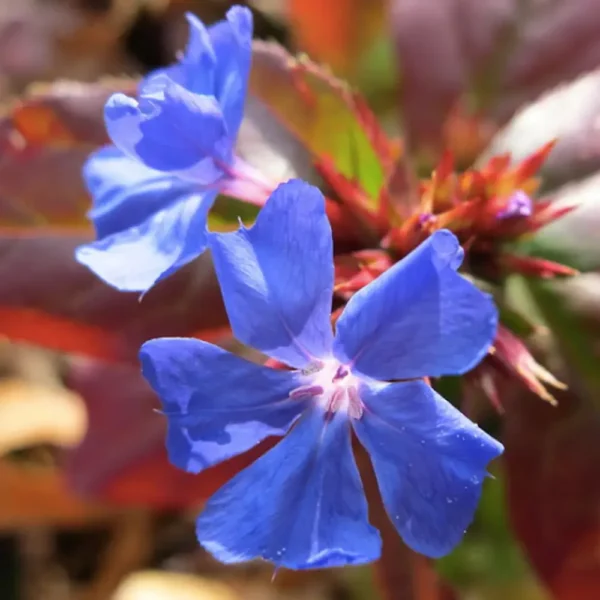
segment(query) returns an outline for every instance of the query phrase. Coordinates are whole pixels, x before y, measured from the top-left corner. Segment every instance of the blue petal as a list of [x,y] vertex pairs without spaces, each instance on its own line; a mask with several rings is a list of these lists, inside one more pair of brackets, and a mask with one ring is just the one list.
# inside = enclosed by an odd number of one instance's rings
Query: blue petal
[[335,355],[342,362],[353,365],[353,370],[379,380],[403,379],[464,373],[477,364],[486,354],[494,338],[497,326],[497,311],[491,298],[455,272],[462,262],[463,253],[455,236],[446,229],[436,232],[408,256],[352,297],[336,325]]
[[171,203],[179,197],[192,191],[192,185],[178,178],[146,167],[138,161],[129,157],[112,145],[93,153],[84,166],[83,175],[93,201],[93,208],[88,214],[94,225],[99,238],[139,225],[153,214]]
[[208,191],[201,194],[192,193],[181,196],[171,204],[155,212],[139,224],[107,236],[89,244],[80,246],[76,251],[76,260],[91,269],[96,275],[112,286],[122,291],[146,291],[158,281],[168,276],[200,255],[205,249],[207,244],[206,225],[207,214],[216,196],[216,192]]
[[252,228],[224,234],[210,234],[209,239],[216,271],[234,335],[242,342],[294,367],[302,368],[314,359],[329,356],[332,340],[330,317],[333,281],[332,239],[330,225],[326,216],[324,198],[318,189],[297,179],[278,187],[265,204]]
[[114,94],[105,105],[105,119],[108,132],[114,144],[125,153],[138,159],[150,168],[179,174],[202,185],[210,185],[223,175],[223,167],[232,162],[232,143],[219,104],[214,97],[194,94],[175,82],[163,71],[148,78],[140,92],[139,102],[122,94]]
[[179,63],[170,67],[169,75],[175,81],[195,94],[208,95],[214,96],[215,84],[215,75],[217,63],[217,57],[211,42],[209,32],[201,21],[193,14],[187,12],[186,16],[190,30],[188,43],[184,55]]
[[104,119],[108,134],[115,145],[126,154],[132,156],[137,157],[135,148],[141,138],[141,132],[139,127],[142,117],[138,101],[122,93],[115,93],[109,97],[104,108]]
[[227,20],[218,23],[209,28],[209,33],[218,61],[216,74],[214,95],[218,98],[231,136],[235,137],[241,124],[247,89],[247,83],[251,65],[253,23],[251,11],[247,7],[234,6],[227,13]]
[[488,463],[503,452],[503,446],[476,426],[422,381],[402,383],[362,385],[360,392],[365,408],[362,418],[353,422],[357,436],[370,455],[387,512],[406,544],[418,552],[434,558],[447,554],[461,540],[466,529],[471,522],[480,497]]
[[186,17],[189,27],[189,39],[184,53],[177,62],[166,67],[153,70],[141,81],[138,87],[138,91],[148,90],[148,84],[160,74],[164,74],[172,81],[182,86],[194,94],[215,96],[215,75],[217,63],[217,58],[207,29],[200,19],[191,13],[186,13]]
[[197,523],[197,533],[200,543],[219,560],[228,564],[261,558],[291,569],[320,568],[363,563],[375,560],[380,556],[380,540],[377,531],[368,524],[366,501],[351,448],[348,418],[340,411],[330,421],[319,408],[311,408],[299,421],[286,438],[220,489],[208,502]]
[[284,435],[305,407],[307,402],[288,398],[289,392],[298,386],[295,373],[280,371],[257,365],[203,341],[185,338],[164,338],[147,341],[140,350],[143,374],[160,397],[169,423],[167,446],[171,461],[176,465],[191,472],[198,472],[217,463],[248,450],[270,435]]

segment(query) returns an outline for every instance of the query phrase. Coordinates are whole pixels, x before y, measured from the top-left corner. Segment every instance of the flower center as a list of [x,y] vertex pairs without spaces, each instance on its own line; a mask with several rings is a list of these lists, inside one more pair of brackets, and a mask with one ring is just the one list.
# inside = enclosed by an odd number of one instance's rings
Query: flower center
[[351,418],[358,419],[362,417],[364,409],[358,390],[358,379],[350,372],[349,368],[334,360],[311,364],[301,372],[309,379],[306,384],[291,391],[289,397],[295,399],[314,398],[323,409],[329,413],[334,413],[341,410],[346,412]]

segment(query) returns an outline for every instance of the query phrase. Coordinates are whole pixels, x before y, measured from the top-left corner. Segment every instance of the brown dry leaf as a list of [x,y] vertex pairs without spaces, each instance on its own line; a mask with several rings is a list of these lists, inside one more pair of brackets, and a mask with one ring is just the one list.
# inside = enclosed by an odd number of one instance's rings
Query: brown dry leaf
[[110,510],[100,505],[81,501],[69,492],[59,472],[53,469],[38,467],[22,467],[5,460],[0,460],[0,487],[3,491],[0,495],[0,531],[14,531],[24,527],[45,526],[76,525],[106,519],[116,514],[114,509]]
[[128,575],[143,567],[151,557],[153,546],[153,524],[151,515],[145,510],[135,510],[121,515],[113,521],[111,541],[104,553],[92,581],[83,594],[79,598],[79,600],[105,600],[110,597]]
[[134,574],[126,579],[112,596],[112,600],[163,600],[167,598],[171,600],[239,600],[239,596],[228,585],[216,581],[190,575],[157,571],[143,571]]
[[63,446],[75,446],[82,438],[86,431],[87,421],[85,406],[77,395],[63,388],[36,384],[17,379],[8,379],[0,382],[0,455],[22,447],[48,443]]

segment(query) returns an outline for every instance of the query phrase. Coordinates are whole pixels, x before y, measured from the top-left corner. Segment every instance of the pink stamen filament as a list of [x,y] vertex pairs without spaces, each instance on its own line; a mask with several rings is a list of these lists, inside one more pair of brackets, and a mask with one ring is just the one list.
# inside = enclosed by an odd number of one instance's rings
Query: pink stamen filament
[[[237,198],[262,207],[277,185],[262,178],[262,174],[256,169],[252,167],[240,158],[236,156],[232,164],[228,164],[213,158],[214,162],[225,174],[227,178],[217,183],[221,190]],[[243,182],[253,187],[252,191],[246,188],[241,193],[236,183]]]
[[289,395],[290,399],[302,399],[306,398],[319,396],[324,393],[324,388],[320,386],[316,385],[309,385],[305,386],[302,386],[291,391]]
[[331,395],[327,405],[327,410],[333,413],[338,411],[343,405],[346,394],[346,390],[341,387],[336,387]]
[[348,413],[350,417],[355,419],[359,419],[363,416],[364,412],[364,408],[357,389],[355,386],[350,386],[347,388],[348,400]]

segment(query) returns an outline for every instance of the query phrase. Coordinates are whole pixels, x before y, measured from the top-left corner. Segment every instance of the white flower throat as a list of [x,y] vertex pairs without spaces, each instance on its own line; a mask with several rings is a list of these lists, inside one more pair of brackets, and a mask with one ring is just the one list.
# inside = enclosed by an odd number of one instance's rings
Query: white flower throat
[[310,364],[302,373],[308,379],[307,383],[291,391],[289,396],[293,399],[313,398],[326,412],[333,413],[340,411],[346,412],[351,418],[360,419],[364,412],[364,407],[359,395],[359,380],[351,373],[349,368],[334,359]]

